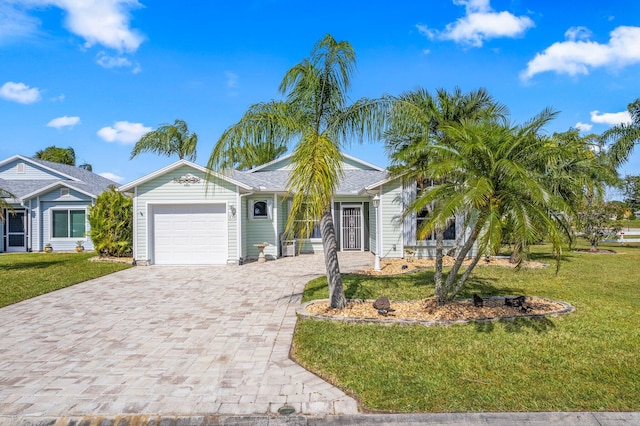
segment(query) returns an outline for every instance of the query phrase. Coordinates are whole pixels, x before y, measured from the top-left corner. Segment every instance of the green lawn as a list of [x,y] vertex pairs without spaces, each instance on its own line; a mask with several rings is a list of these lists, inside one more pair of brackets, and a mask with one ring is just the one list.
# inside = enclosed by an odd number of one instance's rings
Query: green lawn
[[[516,271],[497,267],[478,267],[470,287],[462,297],[468,297],[474,292],[484,295],[535,295],[569,302],[576,307],[576,312],[562,317],[539,320],[523,320],[444,327],[362,325],[300,319],[294,337],[293,356],[303,365],[360,400],[364,410],[408,412],[525,411],[640,411],[640,245],[620,247],[614,244],[601,244],[602,248],[613,248],[620,253],[615,255],[596,255],[585,253],[570,253],[562,263],[559,275],[555,276],[555,268]],[[384,295],[392,299],[412,299],[428,297],[433,294],[431,271],[392,278],[343,276],[347,298],[373,298]],[[326,280],[318,279],[308,284],[303,300],[327,297]],[[534,257],[550,263],[541,246]]]
[[4,254],[0,255],[0,307],[11,304],[91,279],[132,267],[128,264],[105,262],[91,262],[87,259],[95,256],[95,252],[85,252],[81,253],[36,253]]

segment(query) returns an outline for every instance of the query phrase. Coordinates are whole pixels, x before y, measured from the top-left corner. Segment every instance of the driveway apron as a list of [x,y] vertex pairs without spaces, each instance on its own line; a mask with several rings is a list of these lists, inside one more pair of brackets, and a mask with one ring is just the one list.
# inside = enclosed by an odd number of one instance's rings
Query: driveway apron
[[[323,255],[304,255],[241,266],[199,266],[137,267],[83,283],[0,309],[0,416],[28,417],[143,414],[174,415],[203,415],[220,414],[241,415],[275,413],[286,404],[302,414],[352,414],[357,412],[357,403],[341,391],[291,361],[288,356],[296,320],[295,310],[306,282],[324,273]],[[342,272],[368,268],[374,259],[369,253],[350,253],[340,258]]]

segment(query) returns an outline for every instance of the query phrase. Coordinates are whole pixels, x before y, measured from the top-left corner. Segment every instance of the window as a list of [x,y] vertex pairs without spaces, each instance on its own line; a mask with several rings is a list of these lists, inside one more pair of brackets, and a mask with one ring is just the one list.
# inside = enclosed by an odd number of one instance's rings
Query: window
[[[308,237],[305,236],[305,238],[314,239],[322,239],[320,224],[320,220],[312,220],[313,224],[313,227]],[[296,222],[300,224],[300,228],[304,228],[305,223],[309,220],[303,216],[302,218],[296,220]],[[293,201],[289,200],[289,215],[291,210],[292,202]],[[302,238],[302,236],[297,236],[298,238]]]
[[251,200],[250,207],[250,219],[271,219],[271,200]]
[[[455,219],[453,219],[445,231],[443,236],[444,240],[456,240],[456,232]],[[428,213],[427,209],[423,209],[422,211],[416,214],[416,234],[420,231],[422,224],[427,217]],[[433,232],[429,235],[425,236],[422,241],[435,241],[435,232]],[[417,237],[416,238],[417,241],[420,241]]]
[[84,238],[86,233],[85,220],[86,213],[85,210],[52,210],[52,238]]
[[18,163],[17,166],[17,173],[20,174],[25,174],[26,170],[26,167],[25,163]]

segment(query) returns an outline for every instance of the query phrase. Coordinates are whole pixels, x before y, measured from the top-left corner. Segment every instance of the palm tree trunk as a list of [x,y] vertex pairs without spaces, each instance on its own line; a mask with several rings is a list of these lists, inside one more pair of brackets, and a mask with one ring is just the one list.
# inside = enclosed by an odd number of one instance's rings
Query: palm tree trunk
[[444,243],[443,245],[444,235],[444,230],[439,228],[435,230],[436,242],[436,249],[435,272],[434,276],[435,290],[435,294],[438,300],[438,305],[443,305],[446,301],[447,291],[443,286],[443,282],[442,277],[443,271]]
[[322,216],[320,223],[327,275],[327,279],[329,291],[329,307],[338,309],[346,307],[346,300],[344,294],[338,259],[337,243],[335,229],[330,209],[326,209]]

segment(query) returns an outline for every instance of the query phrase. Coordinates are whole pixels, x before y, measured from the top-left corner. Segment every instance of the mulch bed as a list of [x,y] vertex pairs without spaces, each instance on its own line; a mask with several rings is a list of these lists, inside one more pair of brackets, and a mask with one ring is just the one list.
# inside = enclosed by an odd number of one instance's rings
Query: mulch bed
[[306,311],[311,314],[322,317],[335,317],[371,319],[394,319],[428,321],[444,321],[477,320],[513,317],[524,317],[555,314],[566,310],[567,306],[558,302],[547,299],[535,297],[525,297],[525,303],[530,309],[525,311],[519,308],[505,305],[505,297],[499,297],[484,298],[482,307],[476,307],[470,299],[460,300],[448,303],[443,306],[439,306],[435,297],[412,301],[391,301],[391,308],[395,310],[385,316],[381,315],[373,306],[372,301],[349,301],[347,307],[343,309],[330,309],[327,301],[312,302],[306,306]]

